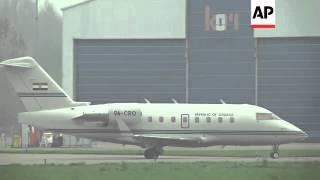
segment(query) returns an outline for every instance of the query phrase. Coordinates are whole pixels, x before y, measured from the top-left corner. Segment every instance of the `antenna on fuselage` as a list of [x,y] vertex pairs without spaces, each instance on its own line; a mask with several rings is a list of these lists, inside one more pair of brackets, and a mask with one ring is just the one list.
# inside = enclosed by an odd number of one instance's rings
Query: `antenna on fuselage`
[[172,103],[179,104],[176,99],[172,98],[171,100],[174,102]]
[[144,101],[149,104],[150,104],[150,101],[148,99],[144,99]]
[[222,99],[220,99],[220,101],[222,104],[226,104],[224,100]]

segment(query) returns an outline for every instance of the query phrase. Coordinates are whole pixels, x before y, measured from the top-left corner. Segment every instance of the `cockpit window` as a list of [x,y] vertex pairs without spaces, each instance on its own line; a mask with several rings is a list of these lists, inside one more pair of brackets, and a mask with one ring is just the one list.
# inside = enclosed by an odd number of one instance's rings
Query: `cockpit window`
[[273,118],[273,119],[278,120],[282,119],[281,118],[275,114],[272,114]]
[[256,113],[256,120],[280,120],[280,118],[276,115],[272,113]]

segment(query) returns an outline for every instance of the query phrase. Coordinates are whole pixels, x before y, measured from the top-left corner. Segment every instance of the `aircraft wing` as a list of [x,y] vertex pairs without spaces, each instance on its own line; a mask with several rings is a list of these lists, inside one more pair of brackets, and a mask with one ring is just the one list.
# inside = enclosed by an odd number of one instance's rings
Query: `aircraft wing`
[[169,136],[171,135],[153,134],[134,134],[133,137],[139,141],[146,144],[155,144],[170,145],[189,144],[200,143],[204,140],[200,137],[183,135],[175,135]]

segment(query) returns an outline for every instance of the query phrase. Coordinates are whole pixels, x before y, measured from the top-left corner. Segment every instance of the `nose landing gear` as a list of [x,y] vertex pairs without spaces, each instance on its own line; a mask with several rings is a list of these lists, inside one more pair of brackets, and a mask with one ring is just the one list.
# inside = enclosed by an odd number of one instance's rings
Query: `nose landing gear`
[[279,154],[278,149],[279,151],[279,145],[273,145],[273,151],[271,152],[270,157],[274,159],[278,159],[279,158]]

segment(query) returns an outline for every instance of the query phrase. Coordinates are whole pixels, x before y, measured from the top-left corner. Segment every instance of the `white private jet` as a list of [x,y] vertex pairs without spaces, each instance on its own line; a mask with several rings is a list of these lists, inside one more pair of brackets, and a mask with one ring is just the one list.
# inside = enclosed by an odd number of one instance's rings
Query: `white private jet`
[[19,122],[37,127],[50,132],[58,132],[91,139],[122,144],[136,145],[146,149],[144,153],[145,158],[150,159],[157,159],[165,146],[188,147],[205,147],[217,145],[239,145],[243,146],[252,145],[269,145],[273,147],[271,158],[279,158],[278,148],[280,144],[303,141],[308,135],[297,127],[280,118],[270,111],[264,108],[253,105],[243,104],[178,104],[177,102],[170,104],[136,103],[115,103],[96,105],[91,105],[85,102],[74,102],[64,91],[45,71],[33,58],[28,57],[7,60],[0,63],[1,69],[4,69],[8,78],[17,94],[20,98],[25,107],[27,112],[23,112],[18,115]]

